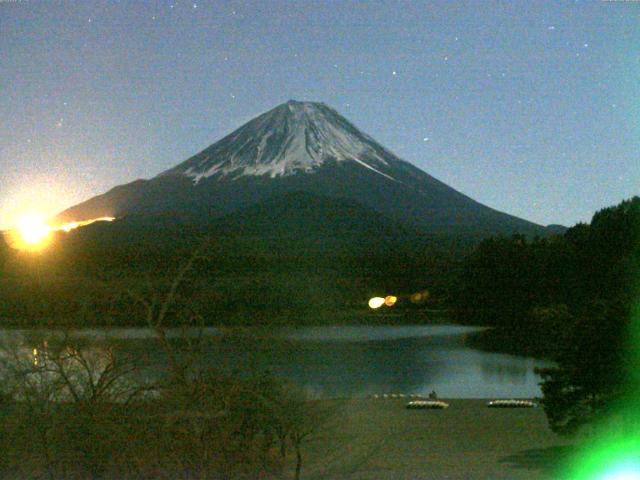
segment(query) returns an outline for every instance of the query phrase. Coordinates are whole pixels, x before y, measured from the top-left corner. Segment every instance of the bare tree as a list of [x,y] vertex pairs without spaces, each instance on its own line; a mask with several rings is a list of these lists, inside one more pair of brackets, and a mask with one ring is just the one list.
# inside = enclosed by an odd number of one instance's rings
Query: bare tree
[[[118,441],[114,434],[121,422],[110,423],[123,403],[132,398],[138,389],[138,383],[130,377],[139,367],[129,357],[115,354],[113,344],[100,345],[85,341],[66,332],[53,332],[43,338],[14,338],[4,346],[2,358],[2,380],[6,395],[11,398],[15,406],[15,419],[17,424],[22,421],[21,434],[33,431],[44,467],[48,478],[55,478],[69,473],[69,468],[85,468],[93,478],[99,478],[106,467],[109,455],[104,446],[105,441]],[[27,449],[25,439],[16,439],[22,448]],[[68,453],[75,450],[74,456]]]
[[166,360],[164,376],[147,382],[140,355],[128,354],[107,332],[105,341],[86,338],[71,330],[11,339],[0,353],[3,388],[15,412],[16,428],[7,436],[14,440],[14,465],[21,465],[27,478],[148,478],[281,478],[292,466],[296,480],[301,478],[305,445],[322,426],[323,418],[299,391],[268,374],[257,372],[241,375],[208,365],[204,356],[214,338],[204,334],[204,318],[191,305],[182,288],[197,261],[204,257],[199,249],[178,271],[163,293],[152,285],[146,293],[130,293],[143,308],[145,320]]

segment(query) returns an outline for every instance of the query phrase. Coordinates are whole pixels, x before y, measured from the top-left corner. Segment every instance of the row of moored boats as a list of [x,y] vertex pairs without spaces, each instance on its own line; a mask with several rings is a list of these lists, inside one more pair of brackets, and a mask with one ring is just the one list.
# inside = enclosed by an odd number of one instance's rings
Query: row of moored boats
[[[406,404],[406,409],[444,409],[449,407],[449,403],[434,398],[426,399],[418,395],[394,394],[375,394],[370,397],[376,399],[391,399],[416,398]],[[487,402],[486,406],[490,408],[531,408],[538,407],[536,403],[530,400],[514,399],[498,399]]]

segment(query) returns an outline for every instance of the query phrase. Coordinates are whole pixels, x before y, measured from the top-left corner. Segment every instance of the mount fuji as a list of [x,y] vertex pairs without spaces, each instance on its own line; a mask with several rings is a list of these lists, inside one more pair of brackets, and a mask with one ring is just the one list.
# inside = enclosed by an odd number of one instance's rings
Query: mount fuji
[[204,218],[232,217],[265,202],[287,203],[290,210],[298,208],[300,199],[321,198],[342,199],[350,205],[355,203],[371,214],[398,224],[428,232],[469,233],[484,235],[519,232],[530,235],[545,235],[544,227],[490,208],[466,196],[398,157],[364,133],[333,109],[322,103],[295,101],[291,100],[257,117],[194,156],[148,180],[139,180],[120,186],[68,209],[58,215],[57,221],[78,221],[107,216],[119,217],[134,216],[173,215]]

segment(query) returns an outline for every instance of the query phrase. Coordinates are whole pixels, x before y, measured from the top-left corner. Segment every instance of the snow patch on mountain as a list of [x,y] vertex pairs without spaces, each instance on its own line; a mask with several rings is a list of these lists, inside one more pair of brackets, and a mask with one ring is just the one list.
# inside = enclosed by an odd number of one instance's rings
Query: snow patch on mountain
[[195,184],[208,177],[234,179],[244,176],[260,176],[267,175],[272,178],[303,173],[312,173],[328,162],[353,162],[391,180],[397,180],[383,170],[392,171],[385,157],[393,156],[369,137],[358,130],[336,112],[325,105],[320,103],[290,101],[256,118],[213,145],[174,168],[160,175],[180,174],[192,178]]

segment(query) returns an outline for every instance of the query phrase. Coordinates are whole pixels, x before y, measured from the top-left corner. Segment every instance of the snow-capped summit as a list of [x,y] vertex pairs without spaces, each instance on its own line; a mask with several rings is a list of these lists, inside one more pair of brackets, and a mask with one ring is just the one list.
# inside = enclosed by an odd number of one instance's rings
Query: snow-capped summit
[[[543,227],[492,209],[475,201],[393,154],[357,128],[333,109],[323,103],[290,101],[255,118],[194,156],[149,180],[137,180],[90,199],[61,213],[56,219],[63,222],[110,216],[169,214],[197,218],[231,214],[275,198],[275,204],[292,202],[291,209],[299,208],[295,199],[319,196],[354,202],[394,222],[412,225],[429,232],[468,232],[475,235],[517,232],[544,235]],[[303,192],[311,196],[289,195],[293,192]]]
[[328,162],[339,162],[350,161],[392,180],[386,158],[392,154],[360,131],[334,110],[322,103],[291,100],[256,118],[193,157],[160,175],[184,175],[190,177],[196,184],[204,178],[233,179],[243,176],[257,176],[266,175],[272,178],[302,173],[311,173]]

